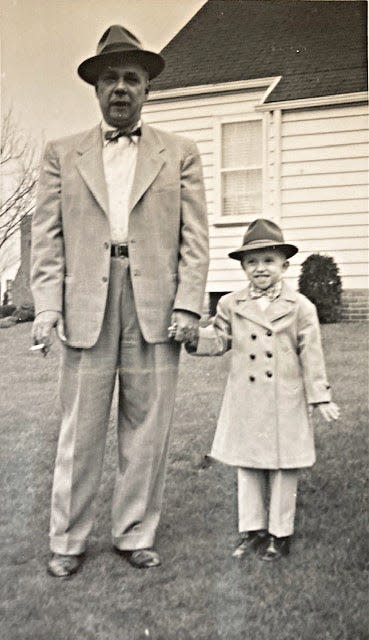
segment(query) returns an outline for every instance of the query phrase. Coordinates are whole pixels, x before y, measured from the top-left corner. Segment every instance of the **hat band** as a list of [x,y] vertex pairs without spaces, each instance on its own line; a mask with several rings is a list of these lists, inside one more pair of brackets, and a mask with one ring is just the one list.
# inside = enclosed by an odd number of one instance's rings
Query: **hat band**
[[250,248],[254,247],[256,248],[259,246],[265,246],[266,244],[271,245],[286,244],[282,241],[280,240],[264,239],[260,239],[262,240],[257,240],[245,242],[244,247],[245,249],[250,247]]

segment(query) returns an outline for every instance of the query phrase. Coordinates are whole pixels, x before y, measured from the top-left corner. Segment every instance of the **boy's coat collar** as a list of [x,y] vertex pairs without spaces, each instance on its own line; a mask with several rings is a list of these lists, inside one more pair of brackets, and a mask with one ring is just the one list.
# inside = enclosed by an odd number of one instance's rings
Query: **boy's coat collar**
[[248,287],[235,293],[235,302],[236,300],[235,312],[267,328],[272,329],[272,323],[277,320],[289,314],[297,300],[297,293],[287,285],[283,283],[281,294],[278,298],[271,302],[265,311],[260,308],[256,300],[250,298],[248,292]]

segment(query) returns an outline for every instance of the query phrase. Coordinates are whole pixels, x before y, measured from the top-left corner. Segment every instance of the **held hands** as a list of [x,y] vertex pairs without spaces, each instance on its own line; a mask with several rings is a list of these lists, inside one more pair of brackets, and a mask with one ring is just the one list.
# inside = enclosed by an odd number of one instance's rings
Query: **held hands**
[[315,405],[309,405],[309,415],[311,416],[313,412],[314,406],[318,406],[320,412],[323,417],[327,422],[331,422],[333,420],[337,420],[340,415],[340,410],[338,406],[333,402],[323,403]]
[[42,344],[44,345],[41,350],[44,356],[46,356],[50,350],[52,342],[52,329],[56,326],[57,335],[62,342],[66,342],[63,317],[61,313],[56,311],[43,311],[37,315],[33,323],[32,332],[32,337],[34,345]]
[[198,335],[199,319],[195,314],[187,311],[177,310],[172,313],[171,320],[171,325],[168,329],[168,337],[173,339],[178,342],[183,343],[192,343],[196,340]]

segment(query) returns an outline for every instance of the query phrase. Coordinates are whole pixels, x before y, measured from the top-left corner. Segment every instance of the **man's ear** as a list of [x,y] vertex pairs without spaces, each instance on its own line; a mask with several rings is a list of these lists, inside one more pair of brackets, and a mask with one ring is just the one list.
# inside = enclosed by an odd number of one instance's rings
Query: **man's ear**
[[285,272],[288,268],[290,264],[288,260],[285,260],[284,264],[283,265],[283,269]]

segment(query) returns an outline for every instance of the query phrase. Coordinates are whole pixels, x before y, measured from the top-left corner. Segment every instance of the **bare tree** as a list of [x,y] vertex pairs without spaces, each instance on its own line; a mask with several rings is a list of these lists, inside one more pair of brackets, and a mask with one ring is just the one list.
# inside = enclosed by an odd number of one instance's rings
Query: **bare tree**
[[0,249],[16,232],[25,216],[31,214],[34,209],[38,170],[38,159],[33,145],[23,132],[18,130],[10,109],[2,119],[1,130],[0,153],[1,189],[0,208]]

